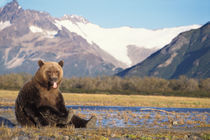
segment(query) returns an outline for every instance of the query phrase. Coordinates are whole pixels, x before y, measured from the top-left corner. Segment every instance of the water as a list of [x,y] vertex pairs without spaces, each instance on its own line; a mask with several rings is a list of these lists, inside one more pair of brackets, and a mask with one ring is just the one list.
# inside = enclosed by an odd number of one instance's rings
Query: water
[[86,119],[90,118],[91,114],[97,116],[98,120],[97,124],[98,126],[107,127],[158,127],[164,128],[170,127],[187,127],[206,126],[210,124],[210,108],[168,108],[146,107],[131,107],[111,106],[67,106],[67,108],[71,108],[75,110],[77,114],[82,114]]
[[152,109],[160,110],[164,110],[170,112],[174,112],[172,111],[179,112],[206,112],[210,113],[210,108],[166,108],[150,107],[130,107],[114,106],[82,106],[76,105],[72,105],[70,106],[65,106],[68,108],[77,109],[88,110],[86,109],[91,110],[108,110],[121,111],[125,111],[129,110],[135,112],[139,112],[140,110],[143,111],[150,112],[154,110]]
[[[73,105],[71,106],[67,106],[67,108],[71,108],[76,111],[74,113],[85,119],[90,119],[91,115],[95,115],[96,116],[98,120],[97,122],[97,126],[106,127],[139,127],[160,128],[183,127],[192,127],[209,126],[210,124],[210,108],[168,108],[146,107],[132,107],[110,106],[79,106]],[[14,110],[14,107],[8,106],[2,106],[4,107],[0,107],[0,111],[5,110],[11,109]]]

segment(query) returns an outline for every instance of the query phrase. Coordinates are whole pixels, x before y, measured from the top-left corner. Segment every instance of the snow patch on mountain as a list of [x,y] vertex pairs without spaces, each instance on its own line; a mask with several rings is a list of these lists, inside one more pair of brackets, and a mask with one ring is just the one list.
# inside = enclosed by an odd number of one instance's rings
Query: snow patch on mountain
[[7,48],[5,51],[5,56],[3,57],[5,61],[4,65],[9,69],[14,68],[18,66],[22,65],[22,64],[25,60],[25,55],[21,55],[22,49],[20,49],[20,51],[15,55],[17,56],[15,56],[10,60],[8,60],[9,53],[11,50],[11,48]]
[[35,26],[31,25],[33,26],[31,26],[28,28],[32,31],[30,32],[37,33],[41,33],[44,37],[49,38],[54,38],[54,37],[57,33],[57,31],[53,31],[45,30],[39,27]]
[[10,26],[11,26],[11,25],[10,21],[6,21],[4,22],[0,21],[0,31]]
[[62,29],[62,26],[68,29],[69,31],[74,32],[86,39],[88,42],[92,44],[93,42],[97,44],[100,48],[104,50],[113,56],[120,61],[123,62],[129,66],[133,63],[131,61],[128,55],[127,45],[132,45],[139,46],[150,49],[159,49],[166,45],[170,43],[170,41],[180,33],[191,29],[196,29],[200,27],[200,25],[195,25],[178,27],[174,28],[168,28],[157,30],[152,30],[141,28],[119,27],[121,28],[101,28],[100,26],[90,23],[76,22],[76,23],[71,20],[66,18],[67,19],[60,19],[55,20],[55,25],[60,29]]
[[[62,26],[66,28],[71,32],[74,32],[81,36],[85,39],[86,39],[88,43],[92,44],[93,39],[88,36],[90,35],[88,35],[83,31],[84,27],[80,28],[81,24],[80,26],[81,23],[78,23],[76,24],[70,20],[62,20],[58,21],[60,20],[55,20],[55,24],[59,29],[60,31],[62,28]],[[82,25],[86,25],[84,24],[82,23]]]
[[35,26],[31,26],[29,27],[32,32],[35,33],[40,33],[41,32],[42,34],[43,30],[40,28]]
[[25,61],[24,57],[18,58],[19,57],[15,58],[17,57],[14,58],[11,60],[6,64],[8,69],[14,68],[18,66],[23,65],[21,64]]
[[12,48],[6,48],[4,54],[3,58],[6,63],[8,61],[8,57],[9,53]]

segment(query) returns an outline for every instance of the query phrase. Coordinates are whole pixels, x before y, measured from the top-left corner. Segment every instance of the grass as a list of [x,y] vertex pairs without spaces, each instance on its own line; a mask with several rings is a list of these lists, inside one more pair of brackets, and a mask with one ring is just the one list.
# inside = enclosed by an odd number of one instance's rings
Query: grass
[[107,128],[89,129],[85,129],[63,128],[50,127],[38,128],[32,128],[34,127],[26,128],[28,127],[23,128],[19,128],[17,127],[12,129],[5,127],[1,126],[3,127],[0,127],[0,139],[53,139],[59,140],[72,139],[76,139],[80,140],[84,139],[88,139],[93,140],[91,139],[100,140],[108,140],[112,138],[115,139],[146,139],[144,140],[153,139],[182,139],[185,137],[193,139],[202,139],[207,140],[210,138],[209,131],[203,131],[199,133],[194,132],[194,133],[189,132],[191,131],[186,130],[182,131],[172,130],[167,129],[165,130],[163,129],[159,131],[157,131],[154,129],[150,129],[146,130],[141,128],[138,129],[134,128],[127,129],[129,128]]
[[[132,106],[153,107],[167,107],[188,108],[210,108],[210,98],[201,98],[183,97],[163,96],[157,96],[137,95],[117,95],[99,94],[69,93],[63,93],[64,98],[66,105],[81,105],[102,106]],[[17,96],[18,92],[19,91],[1,90],[0,91],[0,105],[5,105],[14,106],[15,100]]]
[[64,100],[65,98],[67,104],[80,105],[91,105],[110,106],[130,106],[155,107],[180,107],[185,108],[183,107],[190,108],[209,108],[210,106],[210,98],[196,98],[182,97],[154,96],[134,95],[120,95],[92,94],[64,94]]
[[[209,123],[205,124],[206,117],[210,114],[203,113],[193,116],[193,119],[189,120],[190,116],[186,113],[170,113],[157,111],[152,113],[155,115],[153,117],[150,112],[143,114],[136,114],[130,111],[116,111],[109,110],[102,116],[96,114],[99,123],[99,127],[95,129],[76,129],[71,127],[63,128],[48,127],[40,128],[32,128],[22,127],[9,128],[4,126],[0,126],[0,139],[17,139],[17,137],[24,139],[24,137],[30,139],[105,139],[113,138],[128,139],[181,139],[184,137],[196,137],[204,139],[210,139],[210,129],[192,132],[187,128],[183,131],[172,129],[169,127],[172,123],[176,122],[178,125],[187,124],[191,125],[196,124],[200,124],[194,129],[199,129],[199,127],[209,127]],[[63,93],[66,105],[82,105],[105,106],[133,106],[156,107],[163,107],[204,108],[210,108],[210,98],[198,98],[182,97],[154,96],[132,95],[118,95],[96,94],[83,94],[67,93]],[[140,127],[122,128],[115,127],[111,128],[106,128],[101,126],[100,124],[103,118],[111,120],[110,123],[115,126],[115,119],[118,118],[124,121],[127,127],[129,126],[128,122],[131,121],[134,123],[138,123],[140,119],[143,121]],[[15,100],[18,94],[18,91],[0,90],[0,106],[14,106]],[[2,115],[10,120],[15,121],[14,113],[12,109],[6,110],[0,110],[0,117]],[[150,125],[158,127],[163,127],[170,128],[165,130],[163,129],[151,128],[146,127]],[[81,114],[81,110],[77,110],[77,114],[85,118],[85,114]],[[166,124],[160,122],[166,117],[169,119],[164,123]],[[154,119],[151,125],[148,121],[152,117]],[[165,113],[167,115],[162,117],[161,113]],[[200,122],[197,121],[201,118]]]

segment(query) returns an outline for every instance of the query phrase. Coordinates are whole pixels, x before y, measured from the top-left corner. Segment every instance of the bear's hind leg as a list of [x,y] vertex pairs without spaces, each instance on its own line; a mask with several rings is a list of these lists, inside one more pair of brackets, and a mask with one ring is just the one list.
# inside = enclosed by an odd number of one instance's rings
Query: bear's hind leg
[[76,128],[94,128],[96,124],[97,118],[94,116],[93,116],[88,120],[83,119],[76,115],[73,115],[71,122],[74,126]]

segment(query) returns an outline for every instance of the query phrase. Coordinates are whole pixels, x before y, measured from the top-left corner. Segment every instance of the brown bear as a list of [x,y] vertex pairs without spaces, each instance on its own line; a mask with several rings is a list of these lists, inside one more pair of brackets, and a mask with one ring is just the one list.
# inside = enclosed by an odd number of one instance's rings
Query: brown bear
[[15,113],[17,121],[23,126],[39,126],[37,127],[51,125],[60,127],[64,127],[68,125],[73,125],[77,128],[84,127],[93,127],[96,123],[96,117],[94,116],[87,120],[81,118],[73,114],[72,110],[68,110],[65,106],[64,100],[62,95],[59,89],[63,75],[63,69],[62,69],[64,62],[62,61],[58,62],[44,62],[41,60],[38,61],[39,69],[35,74],[30,81],[26,82],[20,91],[16,100],[15,107]]

